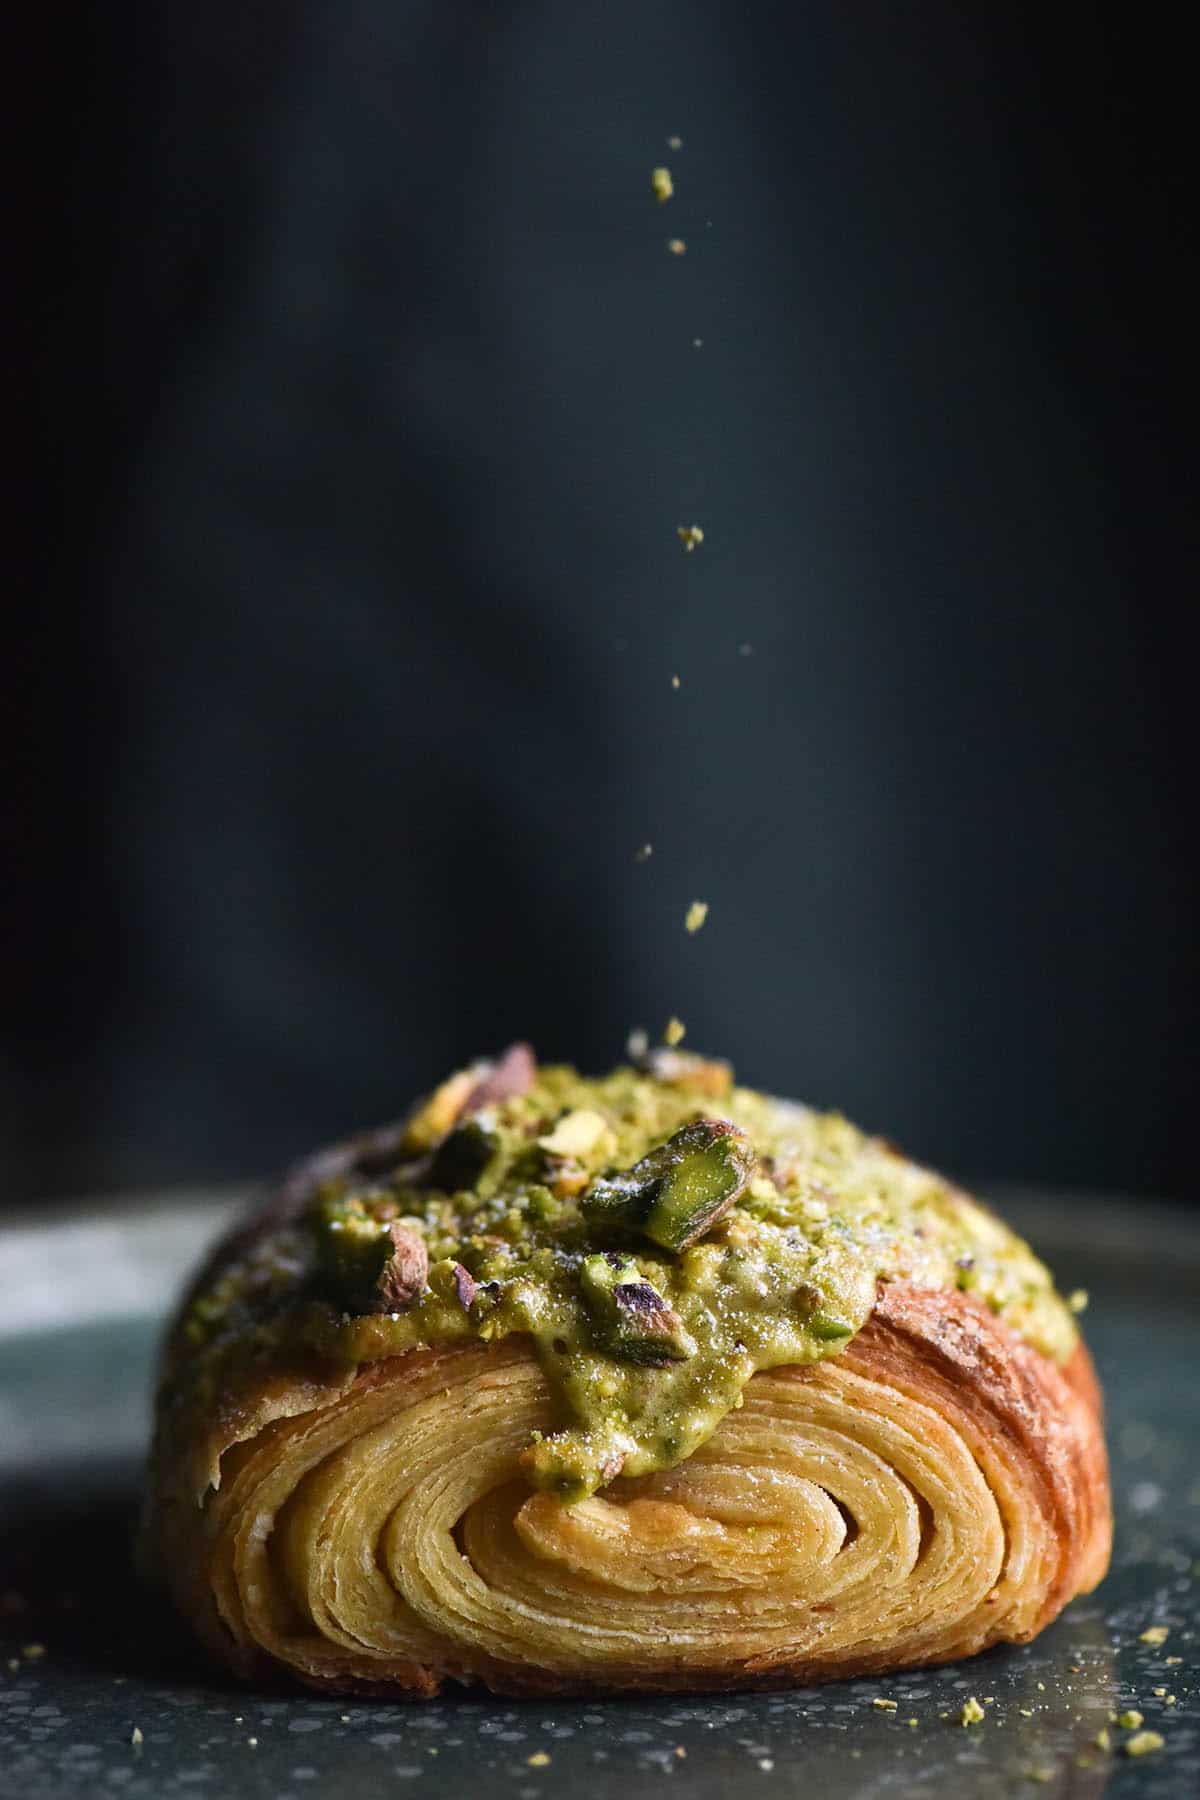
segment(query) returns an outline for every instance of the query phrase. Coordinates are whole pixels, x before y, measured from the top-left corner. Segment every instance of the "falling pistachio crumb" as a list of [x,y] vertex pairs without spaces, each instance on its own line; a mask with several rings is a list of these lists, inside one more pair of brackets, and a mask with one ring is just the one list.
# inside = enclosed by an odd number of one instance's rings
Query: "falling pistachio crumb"
[[340,1714],[340,1721],[347,1724],[351,1719],[351,1715],[347,1714]]
[[1122,1729],[1135,1731],[1143,1725],[1143,1713],[1136,1709],[1128,1709],[1117,1716],[1116,1722]]
[[527,1757],[527,1766],[534,1768],[540,1768],[548,1766],[551,1760],[549,1754],[544,1751],[538,1751]]
[[696,899],[690,904],[685,919],[685,928],[689,933],[694,934],[704,925],[709,910],[708,903]]
[[757,1766],[764,1772],[769,1772],[773,1771],[775,1765],[773,1760],[769,1758],[760,1758]]
[[16,1657],[10,1657],[7,1661],[8,1669],[12,1672],[18,1671],[20,1667],[20,1660]]
[[652,188],[656,198],[661,205],[673,196],[674,190],[672,178],[670,170],[664,166],[660,166],[653,169],[651,177]]
[[1138,1757],[1162,1749],[1165,1741],[1161,1734],[1152,1730],[1141,1730],[1129,1739],[1124,1746],[1125,1754],[1129,1756]]
[[893,1712],[897,1711],[898,1703],[893,1700],[881,1697],[875,1697],[872,1703],[875,1708],[879,1710]]
[[677,535],[686,553],[691,554],[704,540],[705,535],[702,528],[695,524],[687,526],[681,525],[677,527]]
[[1176,1655],[1171,1655],[1165,1658],[1165,1663],[1167,1666],[1178,1665],[1182,1660],[1182,1658]]
[[247,1739],[247,1747],[257,1747],[259,1741],[256,1736],[252,1736]]
[[666,141],[669,148],[675,152],[683,148],[683,141],[682,137],[676,134],[671,134]]
[[1167,1706],[1175,1706],[1177,1703],[1177,1696],[1172,1693],[1166,1695],[1164,1703]]
[[653,845],[648,842],[639,847],[635,854],[635,861],[640,863],[649,860],[653,853]]
[[1067,1298],[1067,1304],[1070,1311],[1078,1315],[1085,1311],[1089,1303],[1089,1295],[1086,1289],[1079,1288],[1072,1291]]
[[984,1711],[977,1698],[972,1695],[963,1706],[960,1713],[961,1724],[965,1727],[983,1720],[985,1716]]
[[26,1661],[38,1661],[46,1654],[46,1648],[44,1644],[39,1642],[34,1642],[23,1646],[22,1655]]
[[678,674],[672,674],[670,681],[672,689],[679,690],[681,686],[681,680]]
[[1043,1767],[1031,1767],[1024,1771],[1026,1778],[1040,1784],[1046,1784],[1053,1780],[1055,1773],[1054,1768]]
[[686,252],[686,242],[679,238],[672,238],[667,241],[667,247],[669,252],[673,255],[679,257],[683,256]]
[[144,1742],[144,1735],[141,1729],[135,1726],[132,1731],[130,1741],[133,1746],[141,1746]]
[[1165,1642],[1169,1634],[1169,1627],[1160,1625],[1156,1625],[1148,1628],[1139,1635],[1139,1642],[1153,1646],[1159,1646]]
[[917,1728],[919,1723],[918,1719],[916,1717],[912,1717],[907,1720],[907,1726],[910,1728]]
[[664,1030],[664,1040],[669,1046],[673,1047],[679,1044],[686,1034],[686,1027],[683,1022],[673,1015],[669,1020]]
[[1098,1732],[1093,1740],[1096,1747],[1105,1752],[1111,1751],[1111,1735],[1106,1727]]
[[687,1750],[683,1745],[677,1745],[674,1750],[675,1756],[680,1759],[686,1759],[687,1755]]
[[692,341],[692,347],[697,350],[703,346],[703,339],[699,337],[695,337]]

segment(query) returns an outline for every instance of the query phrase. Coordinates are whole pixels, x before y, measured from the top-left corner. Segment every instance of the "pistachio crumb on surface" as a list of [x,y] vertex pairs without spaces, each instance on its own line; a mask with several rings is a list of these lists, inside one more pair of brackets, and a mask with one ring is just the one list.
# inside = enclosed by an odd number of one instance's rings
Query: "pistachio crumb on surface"
[[1143,1725],[1143,1713],[1137,1709],[1127,1709],[1118,1715],[1115,1722],[1124,1730],[1136,1730]]
[[971,1696],[963,1706],[960,1713],[961,1724],[965,1727],[983,1720],[985,1716],[983,1708],[976,1697]]
[[1125,1755],[1136,1757],[1162,1749],[1166,1741],[1161,1734],[1152,1730],[1140,1730],[1124,1744]]
[[692,553],[704,540],[705,535],[703,528],[695,524],[685,526],[681,525],[677,527],[677,535],[686,553]]
[[660,204],[666,202],[673,196],[674,190],[672,177],[669,168],[662,166],[653,168],[651,176],[651,185],[656,198]]
[[685,927],[689,934],[695,934],[705,923],[709,911],[708,903],[696,899],[690,904],[685,919]]
[[881,1697],[875,1697],[872,1703],[875,1708],[884,1711],[895,1712],[899,1704],[893,1700]]
[[1158,1646],[1164,1643],[1169,1635],[1169,1627],[1161,1625],[1156,1625],[1148,1628],[1139,1635],[1139,1642],[1153,1646]]
[[548,1766],[551,1761],[549,1754],[544,1751],[538,1751],[527,1757],[527,1766],[534,1768],[540,1768]]

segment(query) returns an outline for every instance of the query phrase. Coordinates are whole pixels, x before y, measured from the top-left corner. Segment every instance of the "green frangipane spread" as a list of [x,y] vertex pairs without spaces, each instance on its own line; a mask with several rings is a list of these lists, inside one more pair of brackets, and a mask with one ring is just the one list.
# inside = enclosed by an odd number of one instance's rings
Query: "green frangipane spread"
[[282,1222],[195,1299],[184,1328],[190,1392],[231,1383],[248,1362],[294,1348],[357,1365],[424,1345],[526,1334],[562,1406],[563,1429],[532,1444],[526,1461],[533,1482],[576,1500],[616,1476],[648,1473],[686,1459],[712,1432],[756,1370],[836,1356],[870,1317],[879,1279],[973,1292],[1034,1347],[1061,1361],[1076,1345],[1075,1323],[1045,1268],[1011,1231],[967,1196],[846,1122],[733,1085],[727,1066],[680,1053],[661,1053],[644,1069],[622,1067],[602,1079],[585,1079],[568,1067],[528,1065],[526,1090],[490,1098],[479,1067],[452,1077],[410,1121],[393,1163],[382,1175],[341,1174],[319,1184],[298,1218]]

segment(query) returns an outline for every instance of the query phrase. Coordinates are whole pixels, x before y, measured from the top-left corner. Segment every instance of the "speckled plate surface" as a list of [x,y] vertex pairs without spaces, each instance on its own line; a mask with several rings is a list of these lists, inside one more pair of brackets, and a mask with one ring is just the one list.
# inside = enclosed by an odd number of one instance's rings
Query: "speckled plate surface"
[[[683,1800],[730,1795],[913,1796],[1021,1794],[1179,1796],[1200,1794],[1200,1607],[1200,1236],[1179,1217],[1145,1205],[1019,1193],[1000,1202],[1055,1266],[1063,1284],[1091,1290],[1086,1327],[1107,1390],[1118,1524],[1114,1570],[1097,1595],[1077,1603],[1034,1644],[942,1670],[751,1698],[595,1704],[497,1702],[472,1694],[414,1706],[340,1701],[236,1688],[198,1663],[175,1627],[138,1588],[128,1563],[159,1311],[216,1217],[213,1204],[123,1211],[0,1237],[0,1792],[30,1800],[96,1795],[297,1800],[325,1791],[345,1800],[408,1792],[437,1798],[479,1791],[496,1800],[548,1800],[566,1790],[633,1800],[669,1789]],[[1135,1707],[1165,1746],[1136,1760],[1123,1751],[1131,1733],[1110,1721]],[[958,1712],[972,1694],[984,1705],[984,1723],[963,1728]],[[1169,1627],[1162,1645],[1140,1641],[1151,1625]]]

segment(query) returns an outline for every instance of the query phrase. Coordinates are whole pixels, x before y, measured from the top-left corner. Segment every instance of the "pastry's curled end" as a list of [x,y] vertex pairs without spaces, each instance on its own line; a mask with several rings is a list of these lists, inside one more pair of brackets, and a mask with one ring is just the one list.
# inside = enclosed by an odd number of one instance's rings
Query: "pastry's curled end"
[[1056,1360],[1024,1339],[974,1293],[881,1277],[867,1321],[834,1355],[758,1368],[685,1459],[634,1477],[617,1475],[572,1504],[536,1482],[536,1447],[563,1428],[563,1394],[528,1332],[443,1339],[355,1362],[271,1339],[204,1398],[178,1380],[179,1332],[161,1411],[144,1541],[182,1610],[218,1654],[245,1676],[282,1666],[309,1683],[345,1690],[432,1695],[448,1677],[511,1694],[715,1690],[819,1680],[956,1659],[1000,1641],[1024,1642],[1105,1572],[1111,1534],[1099,1395],[1083,1343]]

